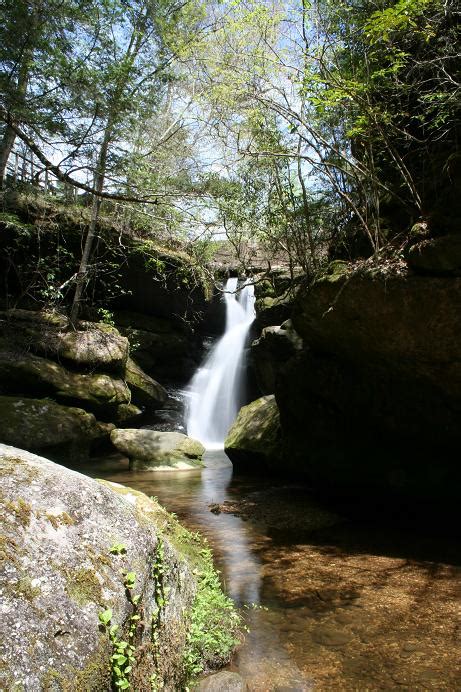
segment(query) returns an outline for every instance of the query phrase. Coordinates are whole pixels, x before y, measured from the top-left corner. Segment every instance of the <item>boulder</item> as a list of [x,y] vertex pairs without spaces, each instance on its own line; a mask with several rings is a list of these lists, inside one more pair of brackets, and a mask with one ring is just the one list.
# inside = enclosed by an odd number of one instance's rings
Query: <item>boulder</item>
[[55,456],[67,459],[78,460],[87,456],[91,441],[108,435],[114,426],[98,423],[93,415],[79,408],[68,407],[60,405],[48,399],[33,399],[5,396],[0,396],[0,441],[7,444],[11,444],[31,451],[52,448],[56,450]]
[[67,369],[63,365],[27,352],[17,352],[3,348],[0,352],[0,380],[4,389],[9,392],[25,394],[30,393],[46,395],[51,394],[57,398],[68,399],[97,407],[116,406],[130,402],[130,392],[124,381],[106,374],[85,374],[73,372]]
[[143,411],[134,405],[132,404],[120,404],[117,408],[115,415],[115,419],[118,424],[123,423],[130,421],[134,421],[143,415]]
[[77,365],[82,366],[96,367],[103,369],[122,371],[126,364],[129,350],[129,343],[127,338],[123,336],[114,328],[102,323],[80,323],[80,326],[86,326],[84,330],[69,331],[64,333],[57,333],[53,343],[53,353],[58,357],[71,361]]
[[409,265],[414,271],[424,274],[441,275],[452,275],[461,276],[461,233],[428,239],[425,239],[410,245],[406,253],[406,258]]
[[77,330],[71,329],[67,318],[62,315],[40,311],[32,311],[16,309],[6,311],[0,314],[1,330],[5,339],[14,343],[16,347],[21,346],[23,351],[30,351],[59,361],[64,360],[79,368],[97,368],[102,370],[123,372],[128,357],[129,345],[128,339],[120,334],[115,328],[104,323],[79,322]]
[[[2,575],[2,616],[0,626],[3,646],[0,687],[6,690],[65,690],[69,691],[123,689],[150,690],[152,685],[170,692],[184,688],[188,685],[184,664],[189,620],[199,598],[211,602],[210,619],[217,620],[226,631],[235,632],[238,619],[229,601],[220,593],[222,601],[218,606],[219,579],[213,571],[214,585],[211,592],[209,555],[200,539],[185,530],[153,500],[140,493],[114,483],[99,482],[24,451],[0,444],[0,463],[2,478],[1,504],[3,523],[0,547],[5,566]],[[193,651],[193,660],[198,670],[206,669],[210,662]],[[222,652],[224,664],[229,659],[232,645]],[[200,640],[196,645],[205,651],[207,644]]]
[[159,470],[184,470],[203,467],[201,459],[205,449],[201,443],[180,433],[172,432],[163,432],[141,429],[116,429],[111,432],[111,442],[117,449],[128,456],[133,467],[138,469]]
[[125,373],[125,382],[129,385],[132,395],[132,400],[134,404],[151,408],[161,408],[166,401],[168,397],[166,390],[157,382],[143,371],[131,358],[128,358]]
[[226,453],[237,468],[243,467],[247,470],[259,466],[276,469],[280,467],[282,456],[281,433],[278,408],[274,395],[267,395],[260,398],[241,408],[235,421],[231,428],[225,441],[224,448]]

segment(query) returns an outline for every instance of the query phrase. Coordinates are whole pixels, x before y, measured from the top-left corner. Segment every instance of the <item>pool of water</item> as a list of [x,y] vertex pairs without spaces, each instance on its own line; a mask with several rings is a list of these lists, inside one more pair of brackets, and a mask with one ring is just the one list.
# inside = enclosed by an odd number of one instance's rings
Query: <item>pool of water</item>
[[202,472],[129,472],[127,461],[117,457],[101,460],[85,472],[121,483],[155,496],[168,510],[176,513],[183,524],[208,536],[225,589],[243,610],[250,630],[229,668],[244,676],[249,691],[354,690],[461,690],[461,554],[459,542],[412,529],[403,529],[365,520],[346,520],[321,506],[304,486],[276,484],[269,479],[234,476],[232,466],[223,452],[209,452],[205,459],[207,466]]

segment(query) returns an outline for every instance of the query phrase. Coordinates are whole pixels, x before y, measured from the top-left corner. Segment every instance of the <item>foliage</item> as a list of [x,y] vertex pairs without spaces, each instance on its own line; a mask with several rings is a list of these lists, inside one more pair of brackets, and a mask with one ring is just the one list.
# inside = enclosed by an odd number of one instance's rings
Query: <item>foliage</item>
[[202,560],[202,567],[197,576],[198,582],[197,592],[190,616],[190,624],[187,637],[187,645],[184,657],[185,666],[188,677],[193,678],[203,672],[203,667],[206,663],[210,668],[217,668],[222,661],[226,661],[238,643],[235,633],[239,623],[239,617],[234,608],[233,602],[222,591],[218,573],[214,569],[211,550],[204,547],[200,552]]

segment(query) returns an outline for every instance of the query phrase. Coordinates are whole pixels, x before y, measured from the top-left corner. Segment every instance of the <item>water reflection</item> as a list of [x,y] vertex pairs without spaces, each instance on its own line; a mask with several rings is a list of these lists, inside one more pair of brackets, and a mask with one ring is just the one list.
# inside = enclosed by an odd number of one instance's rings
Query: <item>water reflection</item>
[[[443,552],[439,539],[432,548],[425,536],[406,535],[402,531],[337,521],[336,517],[318,508],[303,488],[271,488],[271,480],[232,477],[232,465],[222,452],[207,452],[204,472],[129,472],[126,463],[114,458],[88,470],[89,474],[124,483],[155,497],[192,530],[201,530],[212,546],[225,588],[239,606],[245,605],[250,631],[230,667],[245,677],[248,690],[255,692],[325,690],[447,689],[461,689],[461,669],[456,653],[461,643],[457,614],[461,601],[461,571],[456,560],[443,564],[460,550],[454,541]],[[228,513],[212,514],[208,505],[234,501],[249,497],[252,513],[248,521]]]

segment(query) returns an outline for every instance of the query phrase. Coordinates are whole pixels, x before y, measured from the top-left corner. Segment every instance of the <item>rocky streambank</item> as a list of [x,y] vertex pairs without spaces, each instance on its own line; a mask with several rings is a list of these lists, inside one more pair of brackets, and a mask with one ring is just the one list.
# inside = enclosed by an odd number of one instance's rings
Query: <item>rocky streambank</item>
[[[172,468],[199,466],[203,448],[179,433],[144,431],[135,429],[147,418],[155,426],[156,411],[165,413],[178,407],[177,402],[170,398],[165,388],[142,369],[131,356],[129,339],[121,334],[113,325],[84,321],[72,326],[64,315],[54,312],[18,310],[0,311],[0,441],[33,452],[43,453],[57,461],[70,464],[86,461],[91,454],[102,449],[119,449],[116,442],[123,434],[130,437],[131,448],[122,450],[131,457],[142,458],[145,465],[165,467],[168,449]],[[148,445],[144,437],[155,436]],[[170,438],[176,435],[173,445]]]
[[[335,261],[315,281],[302,284],[291,304],[290,321],[266,327],[252,348],[252,360],[260,392],[266,396],[242,410],[226,442],[226,451],[239,469],[262,468],[284,474],[304,475],[316,486],[349,497],[381,494],[419,501],[455,499],[460,477],[458,453],[461,441],[461,280],[456,252],[448,258],[444,242],[445,265],[439,252],[436,263],[431,266],[428,245],[435,254],[441,239],[419,241],[403,252],[395,251],[354,263]],[[264,433],[255,436],[255,426]],[[260,429],[258,419],[265,421]]]

